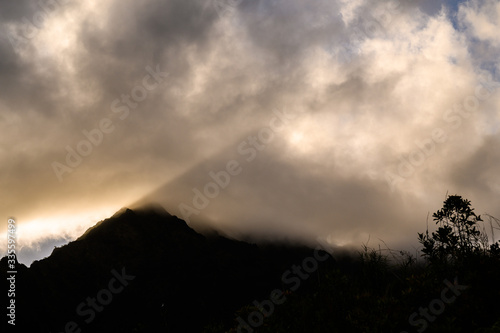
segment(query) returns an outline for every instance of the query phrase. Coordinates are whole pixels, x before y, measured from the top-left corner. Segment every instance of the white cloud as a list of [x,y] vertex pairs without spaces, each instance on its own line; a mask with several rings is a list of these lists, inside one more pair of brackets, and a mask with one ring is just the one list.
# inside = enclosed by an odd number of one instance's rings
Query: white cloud
[[493,0],[472,0],[460,6],[459,16],[465,26],[469,29],[469,33],[480,40],[491,42],[496,47],[500,46],[500,36],[498,32],[500,27],[500,2]]

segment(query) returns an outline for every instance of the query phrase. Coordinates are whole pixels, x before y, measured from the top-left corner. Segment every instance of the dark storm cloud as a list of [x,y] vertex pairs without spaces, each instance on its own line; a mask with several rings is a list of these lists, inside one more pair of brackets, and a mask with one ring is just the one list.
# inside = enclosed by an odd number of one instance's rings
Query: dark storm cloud
[[[59,15],[63,15],[65,11],[74,5],[65,0],[55,1],[56,0],[32,1],[1,1],[0,26],[1,30],[0,37],[0,70],[2,74],[0,78],[0,99],[11,109],[18,113],[26,112],[35,109],[37,113],[45,113],[49,116],[55,116],[57,105],[60,101],[50,97],[58,90],[61,83],[59,77],[65,75],[56,67],[48,68],[42,59],[37,59],[34,53],[34,43],[37,39],[39,34],[45,29],[49,21]],[[47,71],[41,75],[37,69],[37,64],[45,67]]]

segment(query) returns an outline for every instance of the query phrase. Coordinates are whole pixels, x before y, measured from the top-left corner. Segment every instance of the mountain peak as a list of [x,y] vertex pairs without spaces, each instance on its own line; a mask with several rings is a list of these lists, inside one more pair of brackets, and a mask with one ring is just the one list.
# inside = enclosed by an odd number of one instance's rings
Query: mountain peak
[[170,214],[160,205],[151,204],[143,207],[132,209],[125,207],[121,209],[114,214],[110,218],[100,221],[85,231],[77,240],[79,241],[89,237],[92,238],[96,237],[102,239],[110,238],[108,239],[114,239],[122,237],[133,238],[140,236],[142,238],[146,232],[152,235],[174,232],[180,232],[195,233],[185,222]]
[[168,212],[167,212],[163,206],[157,203],[152,202],[152,203],[147,204],[136,207],[124,207],[119,210],[114,214],[113,213],[112,218],[118,217],[122,215],[123,214],[130,214],[134,213],[134,214],[138,213],[142,215],[146,214],[149,215],[153,214],[165,216],[173,216]]

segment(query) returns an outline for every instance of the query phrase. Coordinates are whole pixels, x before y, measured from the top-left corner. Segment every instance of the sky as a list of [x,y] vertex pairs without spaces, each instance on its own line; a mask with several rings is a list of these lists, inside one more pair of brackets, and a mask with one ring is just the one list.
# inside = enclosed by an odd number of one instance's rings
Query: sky
[[49,255],[53,248],[80,236],[86,229],[122,208],[158,203],[196,228],[213,227],[235,238],[254,236],[315,242],[322,240],[338,246],[378,245],[382,240],[390,248],[418,247],[416,233],[434,225],[429,215],[440,208],[447,194],[458,194],[470,200],[478,213],[500,217],[500,149],[500,2],[491,0],[449,1],[413,0],[142,0],[78,1],[66,0],[16,1],[0,0],[0,219],[0,252],[6,254],[8,218],[17,220],[17,248],[23,263]]

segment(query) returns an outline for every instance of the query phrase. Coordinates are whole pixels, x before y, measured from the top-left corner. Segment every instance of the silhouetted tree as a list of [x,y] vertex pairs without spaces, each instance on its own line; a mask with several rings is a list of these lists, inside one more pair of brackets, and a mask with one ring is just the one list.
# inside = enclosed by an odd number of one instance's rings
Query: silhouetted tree
[[433,214],[433,218],[436,224],[439,225],[438,229],[430,235],[428,231],[418,234],[419,241],[423,246],[422,253],[432,262],[436,262],[444,263],[461,261],[463,259],[473,254],[486,254],[488,250],[488,242],[486,234],[481,233],[478,228],[477,223],[482,221],[481,216],[476,214],[471,206],[471,202],[457,195],[450,195],[444,202],[443,208]]

